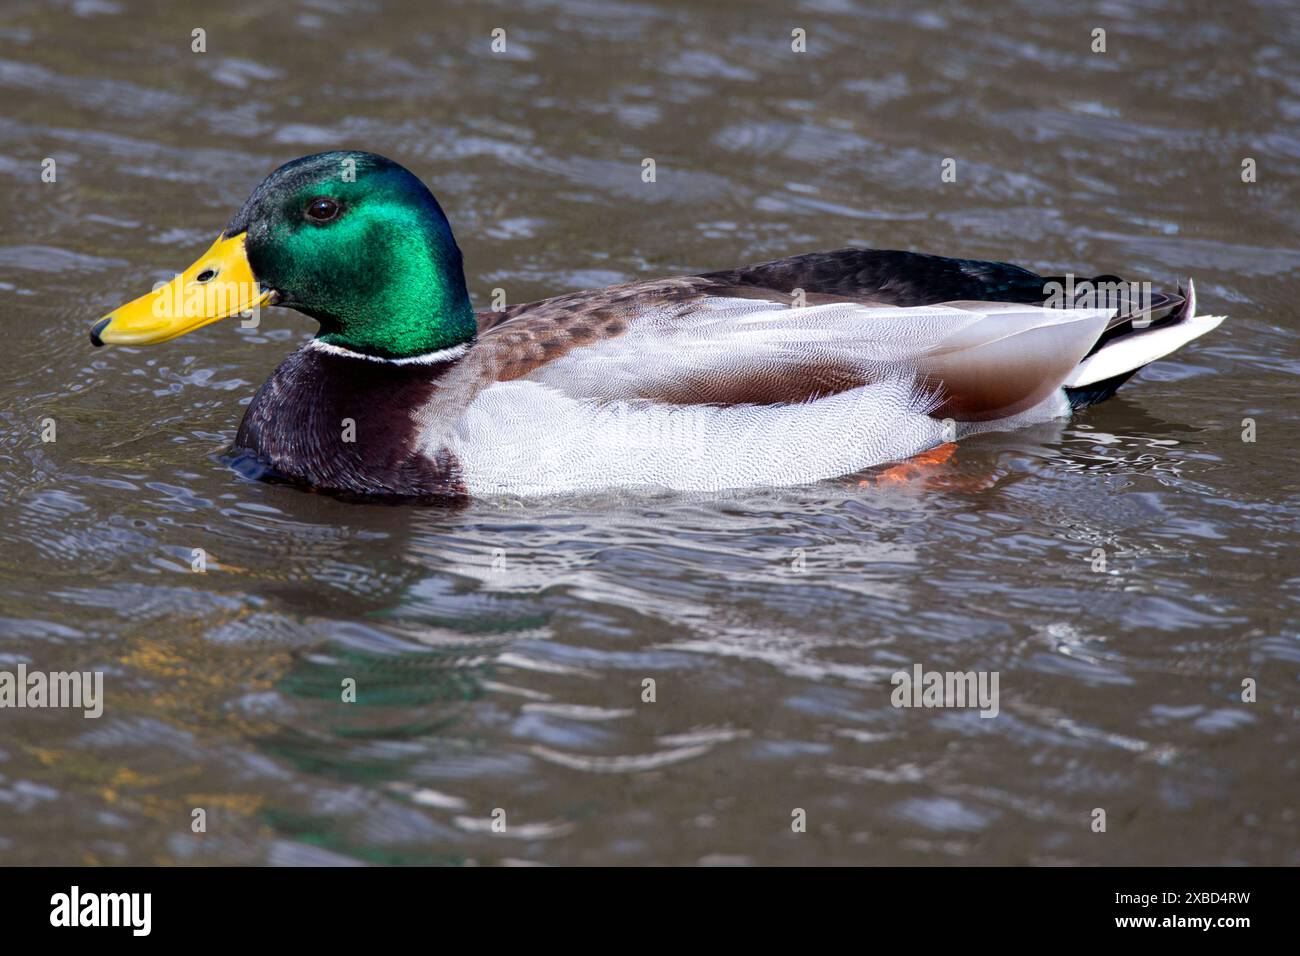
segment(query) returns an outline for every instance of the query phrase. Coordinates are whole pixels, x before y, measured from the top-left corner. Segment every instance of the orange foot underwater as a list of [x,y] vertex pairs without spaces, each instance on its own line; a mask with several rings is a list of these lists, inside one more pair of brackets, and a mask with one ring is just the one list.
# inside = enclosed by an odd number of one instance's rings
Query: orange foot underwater
[[931,486],[947,490],[960,491],[983,491],[997,482],[995,475],[959,474],[950,468],[955,463],[956,443],[946,443],[889,467],[873,478],[863,478],[858,481],[858,487],[877,487],[905,485],[920,480]]
[[[901,483],[933,475],[938,468],[954,460],[957,444],[949,442],[921,453],[897,465],[892,466],[877,476],[875,480],[878,485]],[[864,486],[871,483],[871,479],[864,479],[858,483]]]

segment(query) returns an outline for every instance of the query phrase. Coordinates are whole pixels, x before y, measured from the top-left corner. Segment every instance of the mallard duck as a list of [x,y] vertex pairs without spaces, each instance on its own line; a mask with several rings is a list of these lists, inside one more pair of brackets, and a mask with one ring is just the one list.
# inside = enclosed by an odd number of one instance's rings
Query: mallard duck
[[1222,317],[1196,316],[1194,288],[1095,307],[1065,284],[1010,264],[896,251],[853,248],[788,257],[728,271],[631,282],[476,314],[468,296],[461,254],[442,208],[419,178],[394,161],[366,152],[325,152],[288,162],[258,185],[209,250],[169,285],[118,308],[92,326],[91,342],[129,345],[163,342],[229,316],[272,304],[296,309],[320,322],[318,335],[287,357],[255,394],[234,443],[282,479],[342,495],[462,498],[500,493],[534,495],[624,487],[706,490],[805,483],[842,476],[921,453],[970,433],[1051,419],[1108,396],[1137,369],[1217,326]]

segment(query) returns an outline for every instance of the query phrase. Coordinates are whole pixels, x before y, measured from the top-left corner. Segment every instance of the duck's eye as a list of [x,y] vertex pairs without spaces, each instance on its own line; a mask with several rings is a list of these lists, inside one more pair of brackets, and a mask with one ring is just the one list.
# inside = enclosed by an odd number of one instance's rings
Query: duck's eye
[[340,211],[340,205],[332,199],[322,197],[312,200],[305,210],[306,217],[315,222],[327,222],[336,218]]

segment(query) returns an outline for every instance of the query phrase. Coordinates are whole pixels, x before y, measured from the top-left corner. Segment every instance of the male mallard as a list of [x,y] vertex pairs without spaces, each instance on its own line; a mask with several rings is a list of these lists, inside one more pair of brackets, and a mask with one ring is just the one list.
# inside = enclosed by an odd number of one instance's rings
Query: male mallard
[[165,341],[232,314],[271,304],[293,307],[321,323],[317,336],[286,359],[255,394],[235,442],[285,479],[344,494],[455,497],[501,493],[535,494],[637,486],[701,490],[813,482],[918,454],[963,434],[1053,418],[1107,396],[1137,369],[1218,325],[1222,318],[1196,316],[1194,292],[1151,295],[1134,307],[1072,307],[1080,302],[1045,278],[1013,265],[895,251],[849,249],[796,256],[729,271],[633,282],[598,291],[579,292],[475,315],[467,293],[460,252],[438,201],[415,175],[391,160],[364,152],[328,152],[294,160],[260,183],[211,248],[170,285],[127,304],[94,324],[91,342],[135,345]]

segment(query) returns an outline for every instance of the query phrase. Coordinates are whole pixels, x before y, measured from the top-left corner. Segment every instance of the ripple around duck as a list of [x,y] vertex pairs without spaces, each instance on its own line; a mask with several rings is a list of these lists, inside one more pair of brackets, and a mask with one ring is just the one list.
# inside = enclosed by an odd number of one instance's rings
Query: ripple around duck
[[[1299,80],[1291,10],[1279,2],[1190,20],[1159,0],[1108,9],[1109,53],[1089,53],[1093,15],[1023,2],[859,7],[834,0],[801,6],[807,54],[750,6],[548,1],[510,9],[328,3],[288,9],[236,2],[212,24],[243,24],[241,49],[190,54],[185,11],[120,4],[7,10],[0,28],[0,167],[15,185],[0,218],[0,300],[8,349],[0,386],[0,665],[104,671],[107,707],[97,722],[64,712],[10,711],[0,748],[0,860],[15,863],[439,864],[786,863],[1295,864],[1296,610],[1295,385]],[[1111,271],[1163,283],[1193,272],[1205,308],[1232,316],[1215,334],[1137,376],[1116,398],[1065,423],[963,441],[953,461],[917,481],[881,487],[874,472],[812,487],[708,496],[624,495],[477,502],[462,510],[353,505],[243,478],[223,457],[254,388],[314,326],[300,315],[269,309],[256,331],[220,323],[155,349],[89,349],[87,324],[200,252],[264,173],[298,154],[336,146],[369,148],[399,158],[432,184],[455,226],[477,302],[503,287],[512,302],[665,272],[715,269],[849,242],[1011,260],[1052,272]],[[1000,715],[893,707],[891,676],[915,666],[1000,674]],[[1094,840],[1087,814],[1106,805],[1115,841]],[[140,49],[165,67],[165,85],[138,75]],[[193,841],[188,813],[208,808],[208,839]],[[510,52],[491,53],[491,29],[505,23]],[[1241,157],[1258,160],[1258,182],[1241,182]],[[792,808],[807,811],[807,833],[789,832]],[[957,159],[957,182],[939,179],[942,158]],[[40,182],[45,157],[58,159],[57,182]],[[657,182],[641,181],[644,157],[656,158]]]

